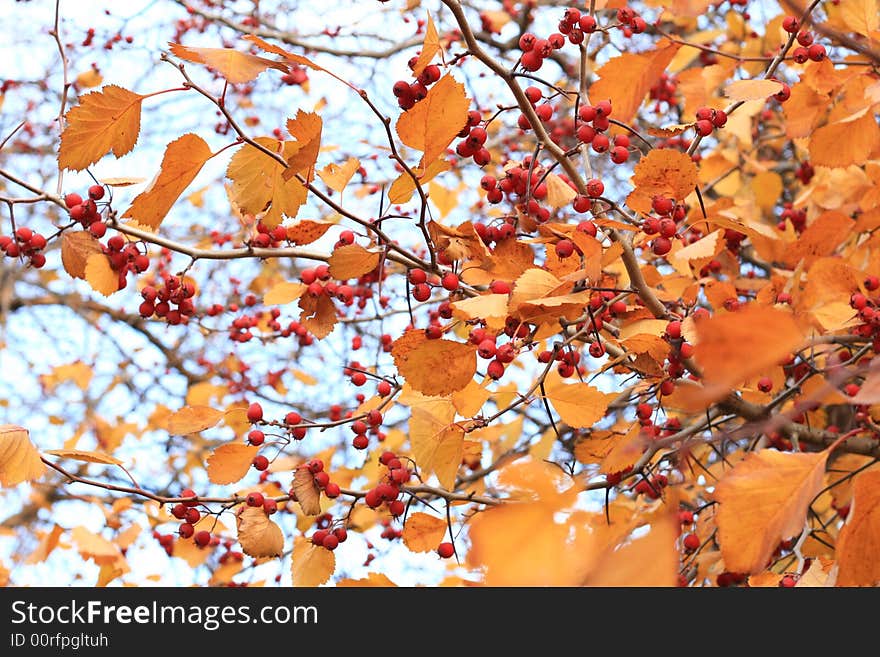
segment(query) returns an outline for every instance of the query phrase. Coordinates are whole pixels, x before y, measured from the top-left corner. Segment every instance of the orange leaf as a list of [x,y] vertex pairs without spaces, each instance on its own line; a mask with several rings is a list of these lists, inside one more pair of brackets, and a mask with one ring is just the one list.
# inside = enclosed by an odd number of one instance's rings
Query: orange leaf
[[436,414],[424,408],[413,408],[409,424],[409,434],[413,458],[423,473],[433,473],[444,487],[449,490],[454,490],[455,477],[462,460],[464,437],[464,429],[453,423],[454,411],[451,403],[446,401],[448,412],[441,411]]
[[853,502],[847,521],[840,533],[836,548],[839,570],[837,583],[841,586],[876,586],[880,581],[880,561],[877,556],[880,551],[880,471],[873,470],[863,472],[856,476],[853,485]]
[[25,481],[30,481],[41,477],[45,469],[39,453],[30,440],[27,429],[16,425],[5,424],[0,426],[0,486],[9,487],[14,486]]
[[451,304],[455,315],[471,320],[478,319],[485,321],[490,328],[497,330],[503,329],[508,312],[508,304],[509,296],[505,294],[486,294],[455,302]]
[[402,538],[407,547],[414,552],[428,552],[436,549],[442,540],[447,530],[447,522],[443,519],[420,512],[416,512],[408,517],[404,526]]
[[[411,198],[416,188],[415,182],[409,172],[403,171],[393,182],[388,191],[388,198],[390,203],[397,204],[407,203]],[[441,157],[433,161],[426,168],[416,168],[412,170],[416,176],[420,185],[426,184],[439,174],[449,170],[451,168],[449,163],[446,158]]]
[[818,128],[811,136],[809,145],[810,159],[814,165],[840,168],[855,164],[862,164],[880,144],[880,131],[873,113],[868,108],[861,110],[856,118],[850,117]]
[[322,339],[332,332],[337,322],[337,315],[335,306],[331,298],[325,295],[314,297],[308,294],[300,297],[298,305],[302,310],[299,320],[306,328],[311,333],[318,339]]
[[[245,144],[233,155],[227,169],[227,177],[232,181],[231,196],[236,205],[245,213],[256,215],[263,213],[262,222],[272,229],[281,223],[283,216],[294,218],[307,197],[307,189],[296,177],[286,181],[283,176],[287,168],[280,163],[255,147]],[[292,141],[281,142],[271,138],[259,137],[254,140],[271,151],[280,155],[286,162],[297,152],[297,144]]]
[[[671,149],[653,149],[635,165],[632,181],[635,188],[627,199],[627,204],[637,210],[649,212],[654,195],[668,196],[681,201],[692,192],[698,181],[697,167],[687,154]],[[647,211],[643,209],[647,202]]]
[[411,329],[393,343],[391,354],[401,376],[416,390],[428,396],[441,396],[463,389],[473,378],[476,371],[476,346],[468,343],[460,343],[442,339],[428,339],[423,331]]
[[577,428],[589,428],[604,417],[608,404],[617,396],[612,393],[603,393],[598,389],[585,383],[566,384],[556,371],[552,370],[545,379],[544,386],[544,398],[548,400],[564,422],[570,426]]
[[287,237],[294,245],[305,245],[310,244],[321,238],[334,223],[324,221],[304,219],[286,227],[287,233]]
[[590,87],[590,97],[594,102],[604,99],[611,100],[614,118],[625,123],[631,122],[651,87],[655,84],[678,50],[680,44],[671,44],[642,54],[624,53],[607,61],[596,73],[599,79]]
[[378,265],[382,257],[381,252],[370,251],[357,244],[350,244],[335,248],[328,261],[331,277],[340,280],[344,280],[357,278],[374,270]]
[[258,451],[258,447],[239,443],[227,443],[214,450],[207,460],[207,472],[209,480],[216,484],[230,484],[239,481],[247,474]]
[[301,297],[306,288],[303,283],[291,282],[281,282],[269,289],[264,296],[263,301],[264,305],[281,305],[289,303]]
[[718,536],[725,565],[729,571],[741,573],[758,573],[765,569],[777,546],[783,540],[800,534],[803,529],[808,508],[813,499],[823,487],[823,477],[828,453],[784,453],[769,449],[751,453],[717,482],[714,497],[720,506],[717,514]]
[[429,13],[427,20],[424,42],[413,70],[413,76],[418,77],[424,69],[433,59],[440,50],[440,42],[438,33],[434,23]]
[[774,80],[755,79],[734,81],[725,87],[724,94],[733,102],[742,101],[759,100],[764,99],[779,92],[783,87],[782,83]]
[[108,257],[102,253],[95,253],[88,256],[84,272],[84,278],[95,291],[105,296],[109,296],[119,290],[119,274],[113,270]]
[[287,65],[269,59],[227,48],[215,48],[193,47],[184,46],[178,43],[169,43],[171,52],[178,57],[185,60],[202,64],[217,71],[232,84],[240,84],[252,81],[269,67],[286,73],[288,69]]
[[292,485],[292,489],[304,514],[309,515],[319,515],[321,512],[320,499],[320,490],[314,479],[314,475],[307,466],[298,466],[295,471]]
[[111,150],[118,159],[133,149],[139,135],[141,104],[145,97],[115,85],[108,85],[98,92],[92,92],[80,97],[80,104],[66,112],[67,126],[62,133],[58,159],[61,169],[82,170],[95,163]]
[[113,563],[123,558],[119,547],[102,536],[92,532],[82,526],[72,528],[71,537],[76,544],[80,555],[84,559],[93,559],[95,563],[101,565]]
[[268,517],[263,508],[241,505],[236,513],[238,540],[245,554],[254,557],[270,557],[281,556],[284,544],[284,538],[280,527]]
[[352,85],[332,72],[304,56],[289,52],[279,47],[269,43],[254,35],[248,35],[243,38],[254,43],[260,48],[266,52],[270,52],[281,56],[292,63],[310,68],[314,70],[326,73],[356,91],[359,90]]
[[329,188],[342,194],[342,192],[361,165],[359,160],[354,157],[349,157],[343,164],[339,165],[332,163],[329,164],[316,173]]
[[177,435],[184,435],[198,432],[215,426],[223,417],[224,413],[208,406],[188,406],[180,409],[169,416],[167,420],[169,433]]
[[722,314],[696,322],[698,340],[695,350],[695,358],[702,368],[706,386],[719,396],[752,376],[762,373],[777,363],[801,343],[803,337],[800,329],[789,313],[769,306],[750,304],[736,312]]
[[102,253],[101,243],[87,231],[74,232],[66,231],[61,236],[61,258],[64,269],[73,278],[85,279],[86,264],[90,255]]
[[400,116],[396,126],[399,137],[405,145],[424,152],[423,162],[433,162],[443,153],[467,121],[469,102],[463,85],[447,74],[431,87],[425,98]]
[[354,579],[349,578],[340,580],[336,583],[336,587],[393,587],[398,586],[384,574],[372,572],[368,574],[366,578]]
[[547,194],[546,199],[548,204],[553,208],[560,208],[569,205],[578,194],[571,186],[566,183],[556,174],[551,173],[546,176],[545,181],[547,188]]
[[335,557],[333,552],[322,547],[312,544],[310,540],[299,536],[295,541],[292,559],[292,582],[294,587],[315,587],[325,583],[329,580],[335,570]]
[[205,162],[213,155],[207,143],[197,135],[189,133],[168,144],[158,174],[147,188],[135,198],[131,206],[122,214],[123,218],[131,217],[141,225],[156,230],[180,195],[198,174]]
[[287,120],[286,126],[288,131],[296,140],[296,149],[288,159],[288,168],[283,174],[283,179],[288,180],[298,173],[305,174],[306,180],[311,181],[314,177],[313,170],[319,153],[323,122],[318,114],[298,110],[296,118]]
[[110,455],[101,452],[70,449],[63,449],[61,450],[48,450],[44,453],[63,458],[92,463],[111,465],[122,465],[122,461]]

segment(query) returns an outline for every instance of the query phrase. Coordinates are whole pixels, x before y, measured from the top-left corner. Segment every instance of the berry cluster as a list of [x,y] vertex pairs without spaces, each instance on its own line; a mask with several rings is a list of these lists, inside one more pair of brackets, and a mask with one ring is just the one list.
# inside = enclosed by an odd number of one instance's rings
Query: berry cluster
[[721,128],[727,123],[727,115],[725,111],[718,109],[713,109],[705,106],[697,109],[696,116],[695,131],[701,136],[705,137],[711,135],[716,128]]
[[346,541],[348,536],[345,526],[339,526],[332,529],[321,528],[315,531],[311,538],[312,544],[323,547],[331,551],[335,550],[339,544]]
[[[416,81],[412,83],[402,80],[396,81],[391,89],[398,101],[398,105],[404,110],[409,110],[418,102],[424,99],[427,95],[429,87],[440,79],[441,73],[439,66],[435,64],[428,64],[417,77]],[[418,60],[418,55],[409,60],[408,64],[411,70],[414,70]]]
[[[554,106],[548,102],[537,104],[542,100],[543,95],[540,89],[534,86],[529,86],[524,90],[524,94],[542,123],[547,123],[553,118],[554,112]],[[517,123],[519,128],[525,131],[534,128],[526,114],[520,113]]]
[[28,227],[23,226],[17,228],[13,236],[0,235],[0,248],[6,256],[15,258],[26,257],[30,259],[30,265],[35,268],[42,268],[46,261],[45,255],[41,252],[47,245],[47,240],[42,234],[34,232]]
[[589,144],[594,152],[599,153],[610,152],[610,158],[614,164],[622,164],[628,160],[629,156],[630,139],[628,135],[620,134],[615,136],[612,144],[605,132],[610,126],[610,116],[612,112],[611,101],[603,100],[593,105],[583,105],[578,108],[578,117],[579,121],[576,131],[577,139],[584,144]]
[[791,51],[791,56],[794,61],[800,64],[807,62],[809,60],[816,62],[821,62],[826,58],[827,54],[825,47],[822,45],[814,42],[813,34],[808,30],[801,30],[801,25],[799,19],[793,15],[788,15],[783,19],[782,26],[784,30],[790,34],[797,34],[796,40],[799,45]]
[[106,231],[106,225],[101,220],[101,216],[96,202],[104,198],[105,191],[103,186],[98,184],[90,186],[87,193],[88,198],[84,200],[78,193],[69,193],[63,198],[71,219],[80,223],[83,227],[88,229],[97,238],[103,237]]
[[463,158],[467,158],[472,157],[475,163],[480,166],[486,166],[491,160],[491,154],[485,146],[488,135],[486,129],[480,126],[482,119],[480,112],[476,110],[471,110],[468,114],[468,120],[462,131],[458,133],[458,137],[463,138],[456,146],[456,153]]
[[412,476],[412,472],[393,452],[387,451],[380,456],[380,463],[388,469],[380,479],[378,484],[366,492],[364,500],[368,507],[375,509],[386,503],[390,514],[395,517],[402,516],[406,508],[405,503],[399,499],[401,486],[409,482]]
[[117,234],[111,237],[102,248],[103,252],[107,255],[112,269],[118,274],[118,290],[126,287],[128,272],[143,273],[149,268],[150,261],[148,256],[140,251],[137,244],[133,242],[127,242],[122,235]]
[[185,489],[180,496],[182,498],[195,498],[190,501],[188,501],[174,505],[171,511],[172,515],[183,523],[178,527],[178,533],[181,538],[187,539],[193,537],[195,533],[194,525],[201,519],[202,514],[196,507],[199,503],[196,498],[195,492],[191,489]]
[[192,299],[195,293],[195,287],[191,282],[182,280],[180,277],[164,273],[164,284],[158,288],[148,284],[140,292],[144,300],[139,307],[139,312],[142,317],[148,318],[154,314],[163,319],[170,325],[186,324],[195,311]]
[[637,494],[642,494],[651,499],[658,499],[661,495],[663,490],[668,484],[668,479],[666,475],[662,474],[657,474],[650,477],[640,479],[633,490]]
[[262,248],[277,247],[288,238],[287,229],[283,226],[277,226],[270,230],[266,225],[261,222],[256,225],[256,233],[251,240],[250,245],[257,248]]
[[678,224],[686,217],[686,209],[684,205],[676,204],[674,199],[662,196],[655,196],[652,200],[652,210],[657,213],[658,217],[650,216],[645,219],[641,227],[643,232],[647,235],[658,235],[651,241],[651,248],[653,253],[658,256],[665,256],[671,250],[672,244],[671,240],[678,233]]

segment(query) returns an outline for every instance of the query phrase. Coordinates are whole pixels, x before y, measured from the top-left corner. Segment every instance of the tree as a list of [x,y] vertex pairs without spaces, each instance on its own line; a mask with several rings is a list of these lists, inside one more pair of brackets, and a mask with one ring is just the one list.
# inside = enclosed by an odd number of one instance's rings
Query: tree
[[478,582],[493,585],[873,585],[880,580],[879,558],[880,371],[873,362],[880,343],[880,148],[880,35],[877,0],[787,3],[774,16],[741,2],[531,2],[350,2],[323,14],[300,3],[261,2],[239,12],[205,0],[166,0],[136,12],[81,15],[72,3],[58,2],[51,17],[23,2],[17,48],[25,68],[5,73],[0,154],[5,342],[0,472],[5,514],[0,582],[26,583],[43,568],[89,584],[138,583],[172,566],[165,583],[230,585],[272,581],[296,585]]

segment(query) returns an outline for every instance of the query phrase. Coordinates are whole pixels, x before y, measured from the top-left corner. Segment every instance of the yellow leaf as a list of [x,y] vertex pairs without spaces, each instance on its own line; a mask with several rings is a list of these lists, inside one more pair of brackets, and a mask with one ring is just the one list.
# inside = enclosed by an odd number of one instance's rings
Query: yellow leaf
[[476,346],[468,343],[460,343],[442,339],[428,339],[423,330],[412,330],[405,333],[393,343],[391,352],[398,371],[411,387],[428,396],[441,396],[463,389],[473,378],[476,371]]
[[434,181],[430,181],[428,188],[430,201],[437,207],[441,218],[445,218],[458,206],[460,198],[458,191],[447,188]]
[[93,68],[91,68],[77,75],[76,80],[76,85],[80,88],[91,88],[99,86],[102,82],[103,78],[99,72]]
[[688,263],[694,260],[709,259],[715,256],[724,248],[723,231],[717,230],[688,245],[674,252],[669,258],[670,262],[676,269],[679,273],[686,274],[690,273],[688,269]]
[[56,386],[67,381],[73,381],[83,392],[88,389],[94,373],[92,368],[88,365],[78,360],[77,362],[53,367],[51,374],[43,375],[40,376],[40,383],[47,392],[52,392]]
[[169,43],[171,52],[178,57],[185,60],[202,64],[217,71],[232,84],[240,84],[252,81],[265,70],[270,67],[286,73],[289,69],[286,65],[269,59],[227,48],[188,47],[177,43]]
[[306,328],[311,333],[318,339],[322,339],[332,332],[337,321],[336,307],[330,297],[322,294],[319,298],[308,295],[301,296],[298,304],[302,311],[299,320]]
[[91,254],[102,254],[101,243],[87,231],[80,231],[76,232],[66,231],[61,235],[61,258],[64,269],[73,278],[85,279],[86,262]]
[[59,544],[60,536],[64,531],[59,525],[55,524],[49,532],[45,532],[36,548],[28,556],[25,562],[27,564],[34,564],[44,562]]
[[342,192],[361,165],[359,160],[354,157],[349,157],[343,164],[339,165],[332,163],[326,165],[323,169],[319,170],[317,174],[328,188],[340,193]]
[[755,196],[755,200],[759,207],[766,211],[772,210],[783,191],[783,185],[781,176],[777,173],[773,171],[765,171],[759,173],[752,178],[752,186]]
[[283,173],[283,179],[288,180],[298,173],[304,174],[309,182],[315,177],[313,172],[319,151],[323,122],[318,114],[298,110],[296,119],[288,119],[286,124],[288,132],[296,139],[296,148],[287,159],[288,167]]
[[783,86],[780,82],[774,80],[754,79],[749,80],[737,80],[727,85],[724,90],[724,94],[733,102],[756,100],[761,100],[773,95],[782,90]]
[[[412,196],[417,186],[408,172],[404,171],[393,182],[388,191],[388,198],[390,203],[397,204],[407,203]],[[451,167],[447,159],[442,157],[433,161],[423,170],[419,168],[413,169],[413,172],[416,176],[421,186],[427,183],[441,173],[448,171]]]
[[440,411],[433,411],[419,407],[413,408],[409,424],[409,431],[413,457],[423,474],[433,473],[444,487],[451,491],[454,487],[455,477],[462,460],[464,437],[464,430],[451,422],[455,412],[450,402],[445,402],[447,407]]
[[780,541],[800,534],[803,529],[809,504],[822,488],[827,452],[815,453],[784,453],[769,449],[750,453],[717,483],[714,496],[719,505],[717,514],[718,536],[725,565],[729,571],[741,573],[758,573],[765,569]]
[[305,284],[294,282],[282,282],[275,285],[264,295],[263,302],[266,305],[281,305],[289,303],[301,297],[306,288]]
[[238,539],[244,553],[253,557],[273,557],[283,554],[284,538],[279,526],[271,520],[262,507],[253,507],[241,504],[236,513]]
[[599,79],[590,87],[590,96],[593,102],[608,99],[612,104],[612,116],[616,119],[628,124],[635,116],[650,88],[655,84],[678,50],[680,44],[670,44],[642,54],[626,53],[612,58],[595,72]]
[[93,253],[87,257],[84,273],[84,278],[95,291],[105,296],[109,296],[119,290],[119,274],[113,270],[108,257],[102,253]]
[[876,32],[880,27],[880,7],[877,0],[841,0],[838,6],[842,20],[851,31],[873,39],[879,38]]
[[801,343],[803,338],[801,330],[788,312],[773,307],[750,304],[735,312],[722,314],[696,322],[698,340],[695,350],[695,358],[702,368],[706,387],[712,390],[713,396],[721,396],[746,379],[761,374],[777,363]]
[[350,244],[335,248],[328,261],[331,277],[340,280],[344,280],[357,278],[374,270],[378,265],[382,257],[382,253],[368,250],[357,244]]
[[851,120],[846,119],[825,125],[814,131],[810,139],[809,146],[810,159],[813,165],[840,168],[855,164],[862,164],[880,144],[880,129],[872,112],[862,109],[864,113],[858,118]]
[[853,502],[847,521],[840,533],[836,548],[839,570],[837,582],[839,586],[876,586],[880,581],[880,561],[877,557],[880,546],[880,470],[864,471],[856,476],[853,485]]
[[258,447],[239,443],[227,443],[214,450],[207,460],[207,472],[209,480],[216,484],[230,484],[239,481],[247,474],[258,451]]
[[292,582],[294,587],[315,587],[325,583],[329,580],[335,569],[335,557],[333,552],[322,547],[314,545],[307,539],[299,536],[295,541],[292,559]]
[[432,162],[442,155],[451,142],[466,123],[469,101],[465,94],[464,86],[456,81],[451,75],[447,74],[431,87],[426,96],[411,109],[402,114],[396,125],[398,135],[404,144],[424,153],[423,162]]
[[269,43],[254,35],[246,35],[243,38],[254,43],[264,51],[279,55],[283,57],[292,63],[310,68],[317,71],[325,72],[348,86],[353,88],[351,84],[336,75],[327,69],[322,67],[306,57],[286,51],[279,47]]
[[424,42],[413,70],[413,76],[418,77],[424,69],[433,59],[440,50],[440,42],[438,33],[434,23],[429,13],[427,20]]
[[320,490],[314,479],[314,475],[307,466],[299,466],[295,469],[292,485],[292,489],[301,508],[304,514],[312,516],[318,515],[322,512],[320,502]]
[[303,245],[310,244],[321,238],[334,223],[318,220],[309,220],[305,219],[286,227],[287,235],[287,239],[296,245]]
[[372,572],[368,574],[366,578],[354,579],[348,578],[340,580],[336,583],[336,587],[393,587],[398,586],[393,582],[384,574]]
[[469,320],[479,319],[486,322],[487,327],[497,331],[503,329],[508,312],[509,294],[485,294],[452,303],[453,313],[456,317],[462,317]]
[[546,176],[545,182],[547,187],[547,191],[546,202],[553,208],[557,209],[569,205],[577,195],[576,191],[556,174],[551,173]]
[[789,138],[808,137],[813,131],[819,119],[823,116],[828,106],[828,97],[818,92],[805,82],[800,82],[791,86],[791,97],[782,105],[785,118],[786,134]]
[[0,485],[7,487],[14,486],[25,481],[30,481],[41,477],[45,469],[39,453],[30,440],[27,429],[16,425],[5,424],[0,426]]
[[660,195],[682,200],[692,192],[698,181],[697,167],[687,154],[671,149],[653,149],[635,165],[632,181],[634,189],[627,198],[627,204],[639,211],[651,212],[651,202],[654,196]]
[[598,389],[585,383],[566,384],[562,378],[553,369],[544,380],[544,398],[548,400],[564,422],[570,426],[577,428],[589,428],[604,417],[608,404],[617,396],[612,393],[603,393]]
[[82,170],[95,163],[111,150],[118,159],[133,149],[139,135],[141,104],[144,96],[115,85],[108,85],[98,92],[92,92],[80,97],[80,104],[70,109],[66,115],[67,125],[62,134],[59,152],[59,167],[63,169]]
[[224,416],[223,412],[212,408],[208,406],[187,406],[173,413],[167,420],[169,433],[177,435],[184,435],[201,431],[215,426]]
[[459,414],[465,417],[472,417],[476,415],[489,398],[490,392],[482,385],[472,379],[465,388],[452,394],[451,398],[454,406]]
[[[263,223],[272,229],[280,224],[283,216],[294,218],[307,197],[307,189],[296,177],[286,181],[283,176],[287,168],[255,147],[245,144],[232,157],[227,169],[227,177],[232,181],[231,194],[233,200],[243,212],[255,215],[265,213],[262,218]],[[280,155],[286,162],[292,157],[298,148],[296,143],[292,141],[282,142],[268,137],[259,137],[254,140],[271,151]]]
[[98,180],[103,185],[120,188],[136,185],[146,182],[146,178],[138,176],[119,176],[115,177],[103,177]]
[[70,449],[63,449],[61,450],[48,450],[44,453],[64,458],[92,463],[111,465],[122,465],[122,461],[110,455],[101,452]]
[[638,424],[634,424],[626,435],[614,443],[614,444],[602,460],[600,466],[600,473],[609,474],[627,471],[642,455],[647,445],[647,439]]
[[212,155],[209,145],[200,137],[189,132],[167,145],[159,172],[149,186],[133,200],[132,205],[123,213],[123,218],[132,218],[140,224],[154,230],[158,228],[164,218],[182,193],[198,174],[205,163]]
[[413,552],[428,552],[436,549],[442,540],[447,530],[447,524],[446,520],[420,512],[415,512],[408,517],[404,526],[402,536],[404,544]]
[[119,547],[102,536],[92,532],[82,526],[76,526],[71,532],[71,537],[76,544],[80,555],[84,559],[93,559],[97,565],[111,564],[123,558]]

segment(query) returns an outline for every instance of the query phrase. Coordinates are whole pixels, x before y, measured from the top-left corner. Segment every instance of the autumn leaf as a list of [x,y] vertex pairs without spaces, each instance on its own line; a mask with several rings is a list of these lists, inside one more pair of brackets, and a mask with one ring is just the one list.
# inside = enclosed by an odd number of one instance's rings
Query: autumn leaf
[[717,515],[718,537],[725,565],[729,571],[743,573],[758,573],[766,567],[776,548],[782,540],[799,535],[803,530],[808,507],[823,486],[823,478],[828,452],[814,453],[783,453],[768,448],[750,454],[722,477],[716,485],[714,497],[719,504]]
[[462,389],[472,380],[476,372],[476,346],[468,343],[461,343],[443,339],[428,339],[423,331],[412,330],[405,333],[393,343],[391,352],[396,366],[402,377],[416,390],[426,395],[433,396],[445,395]]
[[424,69],[433,59],[440,50],[440,44],[438,32],[432,18],[429,13],[425,30],[425,36],[422,47],[417,60],[413,69],[413,76],[417,78],[421,74]]
[[0,426],[0,486],[7,487],[14,486],[25,481],[31,481],[40,478],[45,470],[38,451],[30,441],[27,429],[16,425],[6,424]]
[[101,452],[70,449],[63,449],[59,450],[48,450],[44,453],[62,458],[91,463],[95,463],[109,465],[122,465],[122,461],[110,455]]
[[[389,202],[396,204],[403,204],[408,202],[411,198],[416,188],[416,183],[409,172],[403,171],[392,183],[388,191],[388,196]],[[424,169],[420,168],[412,169],[420,185],[424,185],[441,173],[447,171],[451,168],[448,161],[441,157],[428,164]]]
[[[227,168],[227,176],[232,182],[231,193],[233,201],[245,212],[255,215],[263,214],[262,221],[268,228],[273,228],[281,223],[283,216],[294,218],[307,197],[307,189],[299,180],[292,178],[288,180],[284,179],[285,166],[262,151],[246,143],[233,156]],[[258,137],[254,141],[287,161],[298,151],[297,142],[289,141],[283,142],[265,137]]]
[[847,521],[840,533],[836,547],[839,569],[837,582],[839,586],[876,586],[880,581],[880,561],[877,557],[880,546],[880,470],[869,470],[856,475],[853,485],[853,500]]
[[294,587],[316,587],[329,581],[335,569],[335,557],[333,552],[323,547],[314,545],[304,537],[299,537],[295,540],[292,558],[292,582]]
[[229,82],[233,84],[249,83],[269,67],[284,72],[288,72],[288,66],[282,63],[229,48],[212,48],[185,46],[173,42],[168,44],[172,53],[179,58],[192,62],[200,63],[218,72]]
[[140,128],[141,102],[146,97],[115,85],[108,85],[98,92],[92,92],[80,97],[80,104],[70,109],[66,115],[67,126],[62,133],[58,159],[59,167],[76,171],[84,169],[95,163],[111,151],[118,158],[132,151],[137,140]]
[[338,280],[344,280],[357,278],[374,270],[378,265],[382,257],[382,253],[368,250],[357,244],[349,244],[335,248],[328,261],[331,276]]
[[443,153],[467,121],[469,102],[463,85],[447,74],[430,88],[425,98],[419,102],[411,109],[402,114],[396,125],[398,135],[405,145],[424,153],[423,162],[433,162]]
[[758,100],[764,99],[777,93],[783,88],[783,84],[775,80],[755,79],[749,80],[738,80],[727,85],[724,90],[724,94],[733,102],[743,101]]
[[190,406],[182,408],[171,415],[168,419],[168,429],[169,433],[177,435],[184,435],[198,432],[215,426],[223,417],[224,413],[208,406]]
[[295,139],[296,148],[287,160],[288,164],[287,170],[283,172],[283,179],[288,180],[298,173],[302,174],[310,182],[314,177],[314,169],[320,148],[323,121],[317,113],[298,111],[295,119],[288,119],[286,125],[288,131]]
[[305,291],[307,286],[302,283],[292,282],[281,282],[271,287],[266,293],[263,298],[264,305],[281,305],[289,303],[300,298]]
[[294,493],[299,504],[304,514],[309,515],[317,515],[321,513],[320,498],[320,490],[314,479],[314,475],[307,466],[300,466],[295,469],[291,489]]
[[98,292],[104,296],[109,296],[119,290],[119,275],[111,266],[109,258],[102,253],[93,253],[87,257],[84,272],[84,277],[94,291]]
[[404,526],[402,538],[405,545],[413,552],[428,552],[436,549],[446,533],[447,527],[446,520],[420,512],[415,512],[408,517]]
[[317,297],[307,294],[300,297],[298,305],[302,310],[299,320],[316,339],[322,339],[332,332],[337,322],[336,308],[331,298],[323,294]]
[[504,328],[506,318],[508,314],[508,308],[509,294],[494,294],[490,293],[458,301],[451,304],[455,315],[468,320],[480,320],[485,321],[488,327],[495,330],[500,330]]
[[333,224],[332,222],[305,219],[307,220],[301,220],[293,224],[286,226],[287,237],[294,245],[304,245],[313,243],[322,237]]
[[605,415],[608,405],[617,395],[602,392],[598,389],[585,383],[579,383],[567,384],[554,370],[549,373],[544,382],[543,393],[544,398],[548,400],[564,422],[570,426],[577,428],[590,428]]
[[359,160],[354,157],[349,157],[343,164],[339,165],[332,163],[327,165],[322,169],[317,172],[318,177],[331,189],[341,194],[361,165]]
[[789,313],[772,307],[750,304],[733,313],[722,314],[696,322],[698,341],[695,347],[695,358],[702,368],[705,385],[716,398],[751,376],[763,373],[768,368],[776,364],[800,344],[803,338],[802,332]]
[[369,587],[393,587],[398,586],[384,574],[372,572],[368,574],[365,578],[355,579],[349,578],[338,580],[336,584],[337,588],[354,587],[358,588]]
[[168,144],[162,162],[159,173],[150,185],[134,199],[133,203],[122,216],[135,219],[139,225],[157,229],[166,215],[182,193],[198,174],[205,163],[212,155],[210,148],[206,142],[197,135],[189,133]]
[[101,565],[109,564],[115,562],[123,557],[119,547],[102,536],[90,531],[82,526],[76,526],[71,531],[71,539],[76,543],[79,554],[84,559],[92,559],[96,564]]
[[227,443],[214,450],[207,460],[207,472],[209,480],[215,484],[230,484],[239,481],[247,474],[258,451],[259,447],[238,443]]
[[611,58],[594,73],[599,79],[590,86],[590,97],[596,101],[606,99],[612,102],[612,114],[615,119],[624,123],[631,122],[649,91],[669,64],[679,48],[679,44],[670,44],[645,53],[627,53]]
[[87,231],[79,231],[75,232],[65,231],[61,237],[61,258],[64,269],[73,278],[85,279],[86,266],[89,256],[102,253],[101,243]]
[[238,539],[244,553],[253,557],[272,557],[281,556],[284,544],[284,538],[280,527],[270,519],[262,507],[253,507],[245,505],[240,505],[236,513]]
[[409,434],[413,458],[423,473],[434,473],[441,485],[448,490],[453,490],[455,486],[455,477],[462,460],[464,437],[464,430],[452,422],[454,415],[454,409],[451,403],[446,402],[447,406],[441,412],[433,412],[424,408],[413,408],[409,424]]
[[666,196],[680,201],[692,192],[698,181],[697,167],[688,155],[679,151],[670,149],[653,149],[635,165],[632,180],[634,189],[627,198],[627,204],[637,210],[645,212],[651,212],[651,202],[654,196]]
[[851,117],[820,127],[812,133],[809,144],[810,159],[814,165],[838,168],[846,167],[853,164],[862,164],[880,143],[880,129],[873,114],[867,108],[860,111],[857,116]]

